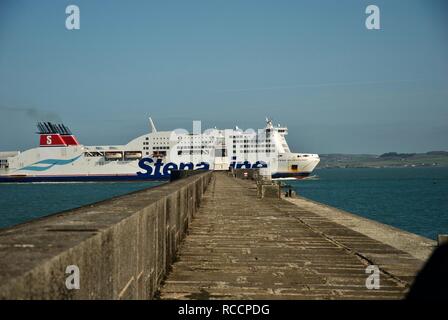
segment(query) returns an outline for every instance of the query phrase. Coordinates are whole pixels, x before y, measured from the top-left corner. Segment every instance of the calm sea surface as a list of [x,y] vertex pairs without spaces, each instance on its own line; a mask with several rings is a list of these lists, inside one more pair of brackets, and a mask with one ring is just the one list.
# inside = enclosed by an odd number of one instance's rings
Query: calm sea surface
[[448,168],[396,168],[374,169],[326,169],[316,170],[315,173],[318,178],[315,180],[287,181],[301,196],[320,202],[405,230],[430,238],[435,239],[441,233],[448,234]]
[[[302,196],[393,226],[434,239],[440,233],[448,233],[448,168],[398,168],[396,169],[324,169],[316,171],[317,180],[286,181]],[[82,183],[52,184],[0,184],[0,228],[9,226],[61,211],[73,208],[160,184],[160,182],[138,183]]]
[[55,183],[47,184],[43,183],[33,184],[0,184],[0,228],[11,226],[36,218],[99,201],[115,196],[121,195],[160,184],[160,182],[141,182],[137,183]]

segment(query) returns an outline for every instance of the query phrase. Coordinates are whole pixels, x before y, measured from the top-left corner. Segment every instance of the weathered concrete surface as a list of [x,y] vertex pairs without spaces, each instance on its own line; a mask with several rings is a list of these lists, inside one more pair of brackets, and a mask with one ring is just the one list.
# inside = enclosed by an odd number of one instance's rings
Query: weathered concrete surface
[[260,193],[261,194],[261,198],[280,198],[280,189],[279,185],[275,184],[260,184],[259,183],[258,188],[262,189],[257,193]]
[[[183,237],[192,218],[198,207],[205,189],[210,179],[211,172],[206,172],[168,184],[116,198],[0,231],[0,299],[147,299],[152,298],[173,260],[179,243]],[[68,265],[77,265],[80,270],[80,290],[68,290],[65,285],[66,277],[65,270]]]
[[361,233],[381,242],[403,251],[418,259],[426,261],[430,256],[437,244],[437,242],[421,236],[411,233],[365,218],[307,199],[300,197],[295,198],[284,198],[288,201],[297,205],[302,208],[313,212],[332,221],[347,227],[353,230]]
[[[397,299],[403,297],[416,273],[421,267],[423,262],[404,252],[333,221],[306,208],[280,199],[258,199],[255,182],[233,178],[223,173],[215,173],[199,210],[191,224],[189,233],[180,247],[179,256],[159,293],[162,299],[246,299]],[[366,285],[366,267],[373,263],[381,269],[379,290],[367,290]]]

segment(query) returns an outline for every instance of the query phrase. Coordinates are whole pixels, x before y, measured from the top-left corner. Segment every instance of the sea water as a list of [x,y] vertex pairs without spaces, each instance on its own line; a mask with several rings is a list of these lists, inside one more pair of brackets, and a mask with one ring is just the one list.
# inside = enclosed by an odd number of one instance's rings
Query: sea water
[[162,182],[152,181],[153,182],[123,183],[48,183],[0,184],[0,228],[8,227],[34,219],[62,211],[93,203],[113,197],[155,186]]
[[[430,168],[392,168],[370,169],[324,169],[316,170],[314,179],[293,181],[288,181],[299,195],[320,202],[414,233],[436,240],[437,234],[448,234],[448,168],[428,167]],[[160,184],[160,182],[140,182],[138,183],[106,183],[0,184],[0,228],[6,227],[65,210],[77,207]]]
[[434,167],[417,167],[415,168],[395,168],[325,169],[315,170],[313,179],[294,181],[287,181],[295,190],[301,196],[336,207],[367,218],[436,240],[438,234],[448,234],[448,168]]

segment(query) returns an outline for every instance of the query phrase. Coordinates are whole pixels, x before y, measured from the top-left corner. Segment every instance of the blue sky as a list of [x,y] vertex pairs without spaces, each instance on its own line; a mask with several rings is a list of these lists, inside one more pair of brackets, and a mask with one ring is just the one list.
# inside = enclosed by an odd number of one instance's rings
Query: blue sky
[[[448,3],[443,0],[390,0],[386,1],[340,0],[273,1],[254,0],[224,1],[24,0],[0,0],[0,150],[23,149],[38,145],[34,127],[36,120],[60,120],[70,126],[83,144],[120,144],[148,131],[147,115],[151,114],[160,129],[191,128],[191,120],[203,120],[203,126],[261,128],[267,115],[290,128],[288,140],[295,151],[325,153],[343,152],[347,153],[418,152],[448,149]],[[79,5],[81,13],[81,30],[69,31],[65,28],[65,7],[71,4]],[[381,11],[381,30],[368,31],[365,27],[365,7],[370,4],[378,5]]]

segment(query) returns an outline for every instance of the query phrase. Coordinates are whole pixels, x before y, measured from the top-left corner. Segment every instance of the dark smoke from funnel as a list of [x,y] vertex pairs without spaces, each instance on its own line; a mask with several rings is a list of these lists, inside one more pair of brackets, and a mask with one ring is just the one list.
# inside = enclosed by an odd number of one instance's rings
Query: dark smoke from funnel
[[0,113],[3,117],[5,112],[8,113],[8,112],[15,113],[21,113],[33,120],[38,121],[62,122],[60,116],[57,114],[53,112],[47,112],[39,110],[35,108],[20,108],[10,107],[0,106]]

